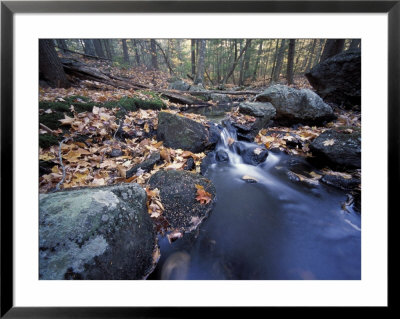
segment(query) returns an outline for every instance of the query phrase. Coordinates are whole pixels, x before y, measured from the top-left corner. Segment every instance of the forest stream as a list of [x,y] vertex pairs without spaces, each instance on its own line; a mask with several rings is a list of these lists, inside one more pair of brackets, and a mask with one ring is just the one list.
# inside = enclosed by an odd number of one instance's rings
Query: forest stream
[[[312,185],[291,181],[286,173],[288,156],[282,152],[276,153],[270,151],[266,160],[257,166],[246,164],[234,148],[230,146],[228,141],[236,138],[234,130],[224,128],[216,150],[226,152],[230,159],[212,164],[205,174],[214,184],[217,190],[217,201],[210,215],[195,234],[187,234],[181,239],[171,243],[164,237],[159,237],[161,257],[156,268],[148,279],[196,279],[200,280],[215,279],[238,279],[251,280],[255,279],[276,280],[315,279],[330,280],[352,280],[361,279],[361,215],[350,209],[342,210],[341,205],[346,199],[346,193],[330,186],[320,184]],[[241,142],[247,147],[254,147],[254,143]]]
[[39,280],[361,280],[361,39],[39,39],[39,250]]

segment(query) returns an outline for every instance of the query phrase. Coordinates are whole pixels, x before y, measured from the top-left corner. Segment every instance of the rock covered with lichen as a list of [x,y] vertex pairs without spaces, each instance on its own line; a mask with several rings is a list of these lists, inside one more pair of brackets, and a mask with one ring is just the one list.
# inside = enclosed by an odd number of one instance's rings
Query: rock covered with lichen
[[112,186],[80,189],[40,195],[39,212],[39,279],[105,279],[109,280],[122,279],[145,279],[154,268],[155,258],[158,249],[155,230],[146,206],[146,194],[143,188],[134,183]]

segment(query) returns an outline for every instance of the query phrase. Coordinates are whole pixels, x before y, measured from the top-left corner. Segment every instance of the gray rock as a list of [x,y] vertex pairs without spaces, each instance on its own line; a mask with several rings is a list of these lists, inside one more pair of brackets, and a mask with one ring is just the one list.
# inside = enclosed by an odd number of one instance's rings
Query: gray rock
[[304,89],[299,90],[283,85],[273,85],[260,94],[256,96],[256,101],[263,102],[269,102],[276,108],[276,116],[275,121],[282,124],[293,124],[297,123],[308,124],[320,124],[325,121],[329,121],[335,118],[332,108],[323,101],[317,94],[310,90]]
[[354,168],[361,168],[361,133],[360,129],[352,127],[349,132],[349,128],[344,127],[326,131],[318,136],[310,145],[310,150],[317,161],[322,162],[335,167]]
[[203,125],[188,118],[170,113],[166,112],[160,112],[158,116],[158,120],[157,139],[164,142],[165,146],[177,149],[181,149],[191,151],[196,153],[204,151],[208,144],[209,132]]
[[210,98],[213,102],[214,101],[221,103],[227,103],[231,102],[231,100],[226,94],[212,93],[210,94]]
[[209,167],[213,164],[217,163],[216,156],[216,151],[211,151],[213,152],[209,152],[203,159],[200,165],[200,171],[201,175],[205,175]]
[[197,96],[197,97],[207,101],[211,99],[211,94],[206,92],[209,92],[204,88],[202,84],[197,84],[199,85],[192,85],[189,90],[191,92],[204,92],[204,94],[198,95]]
[[207,124],[209,125],[208,130],[208,137],[207,148],[210,149],[214,148],[217,144],[220,139],[222,129],[217,124],[210,122]]
[[223,150],[219,150],[217,151],[216,152],[216,160],[219,162],[227,162],[229,161],[229,157],[228,153]]
[[241,113],[260,118],[268,117],[270,119],[274,118],[276,114],[276,110],[274,106],[270,103],[266,102],[243,102],[239,104],[239,112]]
[[193,157],[189,157],[186,162],[185,167],[184,165],[184,170],[190,171],[195,169],[196,167],[195,161],[194,161]]
[[155,164],[161,160],[160,155],[161,154],[157,151],[152,153],[151,153],[148,159],[144,160],[143,162],[133,166],[133,167],[126,172],[126,178],[129,178],[136,174],[136,172],[140,169],[141,169],[147,172],[151,170]]
[[176,90],[184,91],[188,91],[190,89],[191,85],[182,80],[177,80],[175,81],[169,85],[169,89]]
[[258,165],[265,161],[268,156],[268,151],[265,147],[257,145],[250,145],[239,141],[240,142],[235,142],[232,144],[233,150],[239,154],[242,158],[243,162],[250,165]]
[[346,51],[332,57],[313,67],[309,72],[305,74],[310,83],[319,95],[326,101],[332,102],[339,105],[343,104],[345,107],[349,108],[355,105],[361,106],[361,50],[356,50],[354,51]]
[[[149,185],[152,189],[157,188],[160,190],[160,197],[164,207],[163,215],[169,223],[171,228],[185,232],[190,232],[197,228],[203,219],[206,218],[211,211],[216,198],[216,190],[211,181],[198,174],[186,171],[170,170],[165,171],[159,171],[152,176],[149,181]],[[212,200],[208,203],[201,203],[196,199],[197,193],[196,184],[203,186],[205,191],[211,194]]]
[[361,181],[360,179],[355,178],[351,178],[347,179],[341,176],[331,175],[325,175],[321,178],[321,182],[322,182],[328,185],[339,188],[343,190],[352,190],[356,188],[360,185]]
[[114,147],[109,155],[111,157],[117,157],[122,156],[124,155],[123,151],[119,149],[114,149]]
[[158,249],[155,229],[147,211],[146,202],[147,197],[143,188],[134,183],[115,186],[92,188],[86,188],[41,195],[39,205],[39,278],[56,280],[69,279],[104,279],[108,280],[123,279],[145,279],[154,268],[153,253]]

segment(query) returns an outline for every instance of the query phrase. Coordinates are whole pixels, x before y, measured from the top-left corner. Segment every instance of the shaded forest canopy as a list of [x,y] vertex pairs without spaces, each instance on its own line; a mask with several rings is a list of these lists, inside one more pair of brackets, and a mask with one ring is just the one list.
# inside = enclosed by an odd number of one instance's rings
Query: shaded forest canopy
[[[223,88],[228,84],[240,86],[250,85],[264,86],[273,82],[277,83],[292,84],[294,80],[310,70],[313,66],[334,55],[343,51],[360,48],[361,39],[63,39],[62,39],[50,40],[56,51],[65,57],[71,54],[91,59],[108,62],[111,66],[126,70],[136,67],[143,67],[149,70],[164,72],[173,78],[190,79],[196,84],[202,83],[213,88]],[[56,81],[52,86],[67,87],[64,79]]]

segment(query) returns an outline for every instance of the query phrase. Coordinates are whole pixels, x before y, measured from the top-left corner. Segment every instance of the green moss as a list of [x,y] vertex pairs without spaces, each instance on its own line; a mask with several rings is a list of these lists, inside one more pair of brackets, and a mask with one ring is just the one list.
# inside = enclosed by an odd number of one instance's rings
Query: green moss
[[64,118],[64,113],[60,112],[52,112],[54,113],[47,114],[43,114],[39,116],[39,122],[43,124],[51,129],[56,130],[60,127],[61,123],[59,120]]
[[58,145],[59,141],[61,141],[63,137],[61,136],[56,136],[58,137],[48,134],[40,134],[39,137],[39,146],[44,149],[47,148],[51,147],[53,145]]

